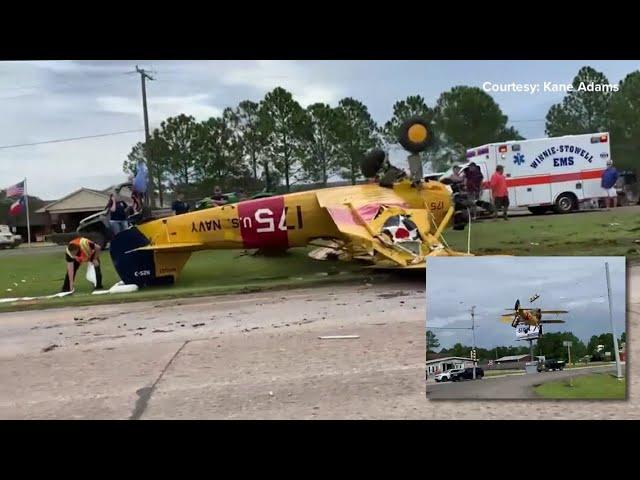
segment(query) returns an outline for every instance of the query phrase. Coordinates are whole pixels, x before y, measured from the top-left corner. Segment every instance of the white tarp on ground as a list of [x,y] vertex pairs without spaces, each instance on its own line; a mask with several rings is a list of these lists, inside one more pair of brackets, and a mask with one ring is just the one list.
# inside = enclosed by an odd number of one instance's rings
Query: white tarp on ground
[[[106,294],[129,293],[134,292],[138,290],[138,286],[133,284],[124,284],[123,282],[119,282],[114,285],[108,290],[100,290],[92,292],[94,294]],[[55,298],[60,298],[71,294],[74,292],[61,292],[56,294],[46,296],[30,297],[2,298],[0,298],[0,303],[11,303],[20,301],[43,300]]]

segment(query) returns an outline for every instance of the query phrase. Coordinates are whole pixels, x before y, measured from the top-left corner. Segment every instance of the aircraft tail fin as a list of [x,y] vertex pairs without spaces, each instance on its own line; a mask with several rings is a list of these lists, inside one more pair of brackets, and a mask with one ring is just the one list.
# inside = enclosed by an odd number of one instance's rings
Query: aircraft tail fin
[[150,240],[135,226],[119,233],[112,241],[110,245],[110,253],[114,267],[124,284],[135,284],[141,287],[155,285],[168,285],[173,284],[192,252],[192,246],[188,249],[156,249],[150,246]]

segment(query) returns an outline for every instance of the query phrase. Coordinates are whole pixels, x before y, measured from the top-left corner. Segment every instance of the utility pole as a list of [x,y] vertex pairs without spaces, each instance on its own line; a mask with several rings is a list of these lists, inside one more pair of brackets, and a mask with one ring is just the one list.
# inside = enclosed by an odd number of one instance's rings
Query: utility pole
[[475,327],[475,314],[474,312],[476,307],[475,305],[471,307],[471,311],[472,327],[471,326],[473,341],[473,379],[476,380],[476,375],[477,355],[476,350]]
[[613,320],[612,309],[611,289],[610,284],[609,269],[608,262],[605,262],[606,279],[608,295],[609,314],[613,339],[617,371],[617,377],[620,381],[623,378],[621,368],[620,358],[619,354],[617,337]]
[[149,182],[148,191],[145,200],[147,206],[153,205],[153,180],[149,165],[149,164],[153,164],[151,157],[150,139],[146,92],[146,78],[152,81],[155,79],[145,70],[139,68],[136,64],[136,72],[140,74],[141,80],[142,95],[145,136],[145,149],[146,157],[149,161],[147,165],[147,169],[149,172]]

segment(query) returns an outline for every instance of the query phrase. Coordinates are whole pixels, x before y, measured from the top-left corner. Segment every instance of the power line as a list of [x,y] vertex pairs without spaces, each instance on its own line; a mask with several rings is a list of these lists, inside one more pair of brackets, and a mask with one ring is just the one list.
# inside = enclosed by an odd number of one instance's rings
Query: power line
[[92,135],[77,137],[61,139],[50,140],[38,142],[20,144],[0,146],[0,149],[5,149],[22,147],[39,145],[46,144],[66,142],[86,139],[118,135],[143,131],[143,129],[136,129],[132,130],[129,130],[114,132]]

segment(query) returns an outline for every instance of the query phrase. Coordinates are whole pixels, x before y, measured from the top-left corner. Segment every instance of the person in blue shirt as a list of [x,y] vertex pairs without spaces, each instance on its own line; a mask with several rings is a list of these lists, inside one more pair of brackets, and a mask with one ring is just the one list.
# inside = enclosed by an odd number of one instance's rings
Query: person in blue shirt
[[188,212],[190,208],[190,205],[184,201],[184,196],[182,193],[178,193],[177,198],[172,204],[172,209],[175,215],[180,215]]
[[129,225],[126,212],[128,207],[127,204],[120,195],[115,195],[111,194],[106,208],[108,210],[110,217],[110,224],[112,232],[114,236],[129,227]]
[[601,186],[606,192],[606,198],[605,203],[607,208],[613,208],[617,207],[617,192],[615,185],[619,177],[618,171],[613,165],[612,160],[607,160],[607,167],[604,171],[601,178]]

